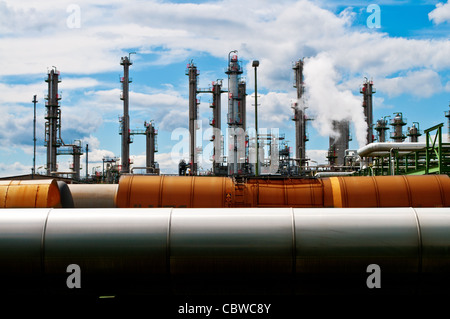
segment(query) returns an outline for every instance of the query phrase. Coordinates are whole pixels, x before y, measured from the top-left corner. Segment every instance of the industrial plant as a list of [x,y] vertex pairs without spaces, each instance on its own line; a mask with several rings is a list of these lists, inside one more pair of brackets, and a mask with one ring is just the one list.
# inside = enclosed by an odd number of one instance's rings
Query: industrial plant
[[[38,175],[34,166],[31,175],[0,179],[0,274],[3,280],[2,288],[15,293],[84,294],[96,296],[130,294],[159,295],[182,294],[285,294],[292,295],[356,293],[442,294],[450,280],[450,141],[443,140],[444,121],[421,131],[418,118],[408,122],[404,113],[394,112],[379,119],[373,119],[373,95],[377,93],[374,82],[366,77],[360,86],[361,102],[367,126],[366,145],[357,149],[348,148],[352,139],[350,118],[332,122],[335,135],[330,135],[325,164],[314,164],[308,157],[308,124],[315,119],[308,115],[308,103],[304,96],[308,88],[303,76],[304,58],[292,64],[295,92],[290,123],[296,137],[292,149],[282,135],[258,131],[257,60],[253,61],[255,87],[254,91],[255,123],[249,122],[247,86],[238,50],[228,52],[224,79],[212,79],[210,88],[198,88],[199,69],[192,59],[184,71],[188,80],[189,117],[185,119],[189,129],[189,157],[180,161],[177,168],[178,174],[163,174],[156,160],[158,125],[151,117],[142,120],[142,129],[130,130],[130,84],[131,54],[120,58],[123,111],[118,123],[121,146],[121,157],[104,157],[101,175],[89,176],[89,147],[76,140],[66,144],[63,140],[61,96],[58,90],[61,74],[55,67],[48,71],[45,121],[46,175]],[[198,164],[202,149],[196,141],[199,120],[199,94],[211,96],[209,123],[213,132],[209,140],[213,143],[211,170],[200,172]],[[145,167],[135,167],[130,157],[130,144],[140,135],[146,136]],[[75,265],[81,269],[81,288],[67,285],[68,265]],[[369,284],[367,268],[375,264],[381,272],[381,288]],[[58,156],[73,157],[72,171],[58,171]],[[222,119],[222,95],[228,98],[226,119]],[[86,176],[82,178],[80,157],[86,155]],[[443,113],[450,125],[450,112]]]

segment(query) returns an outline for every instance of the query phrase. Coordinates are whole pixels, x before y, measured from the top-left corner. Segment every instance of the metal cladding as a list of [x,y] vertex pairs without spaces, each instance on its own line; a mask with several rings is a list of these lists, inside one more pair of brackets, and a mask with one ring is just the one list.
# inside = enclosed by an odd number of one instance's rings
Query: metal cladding
[[73,202],[73,206],[77,208],[111,208],[115,207],[115,197],[118,186],[117,184],[67,184],[68,188],[70,191]]
[[229,177],[153,176],[133,176],[129,175],[121,177],[116,195],[115,206],[119,208],[148,207],[182,207],[193,208],[208,207],[212,208],[235,207],[298,207],[303,208],[316,207],[450,207],[450,177],[446,175],[398,176],[345,176],[310,179],[278,179],[250,178],[243,182],[237,182]]
[[11,180],[9,181],[0,181],[0,208],[45,208],[62,207],[59,184],[54,180]]
[[[145,293],[149,294],[206,293],[236,293],[293,294],[361,292],[374,293],[369,287],[370,267],[379,267],[381,274],[381,293],[401,293],[433,292],[447,288],[450,276],[450,208],[343,208],[339,209],[319,208],[300,209],[286,208],[198,209],[161,208],[157,209],[9,209],[0,211],[0,276],[2,280],[2,289],[26,291],[30,289],[52,293],[107,294]],[[68,289],[68,268],[75,264],[81,271],[81,285],[79,289]]]

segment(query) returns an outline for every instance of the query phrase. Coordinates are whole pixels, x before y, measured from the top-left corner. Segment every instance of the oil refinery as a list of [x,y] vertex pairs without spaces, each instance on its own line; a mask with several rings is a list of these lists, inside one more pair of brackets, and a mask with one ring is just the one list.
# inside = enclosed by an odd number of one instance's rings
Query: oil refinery
[[[34,166],[31,175],[0,179],[0,270],[2,289],[16,293],[27,291],[31,293],[107,295],[236,294],[281,294],[294,295],[355,293],[434,294],[445,292],[450,281],[450,143],[443,138],[444,121],[421,131],[418,122],[408,122],[401,111],[373,120],[373,95],[376,91],[373,81],[365,78],[360,88],[361,102],[367,126],[366,145],[358,149],[349,149],[350,119],[332,121],[335,135],[329,137],[328,165],[313,165],[307,155],[309,118],[304,94],[307,89],[303,75],[304,60],[300,59],[292,65],[297,95],[292,106],[292,126],[295,136],[293,155],[282,135],[259,133],[255,111],[255,125],[248,121],[247,88],[238,51],[229,51],[225,72],[227,80],[213,79],[208,89],[198,87],[199,70],[192,59],[186,66],[189,100],[188,124],[189,130],[189,157],[178,164],[178,174],[162,174],[156,159],[158,122],[145,120],[142,130],[130,130],[130,109],[134,108],[129,98],[131,55],[120,57],[123,112],[119,119],[121,157],[104,157],[101,175],[81,178],[81,155],[86,154],[86,173],[88,169],[89,146],[78,141],[68,144],[64,142],[59,88],[60,72],[54,67],[47,73],[48,90],[45,119],[46,175],[38,175]],[[197,137],[200,93],[212,96],[210,124],[213,130],[212,168],[206,174],[199,171]],[[146,137],[146,167],[134,167],[130,157],[130,145],[138,134]],[[68,269],[81,269],[82,289],[68,285]],[[58,172],[58,156],[71,155],[73,159],[72,171]],[[381,271],[382,289],[371,286],[369,268]],[[228,97],[226,132],[222,127],[221,94]],[[259,61],[254,60],[256,101],[256,77]],[[256,127],[255,136],[249,133],[249,127]]]

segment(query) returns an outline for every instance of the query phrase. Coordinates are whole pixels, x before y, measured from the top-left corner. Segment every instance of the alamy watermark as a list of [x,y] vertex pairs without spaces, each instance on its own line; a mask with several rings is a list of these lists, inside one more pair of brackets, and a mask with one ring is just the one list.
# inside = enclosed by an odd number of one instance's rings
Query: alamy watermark
[[375,4],[371,4],[367,7],[366,11],[367,13],[371,13],[367,19],[366,22],[368,28],[381,28],[381,9],[379,5]]
[[[239,127],[234,128],[232,127],[227,128],[226,134],[222,134],[222,131],[217,128],[210,128],[203,130],[201,121],[195,121],[196,131],[196,141],[194,162],[200,165],[216,163],[240,164],[245,163],[255,164],[257,162],[256,157],[256,143],[255,139],[256,133],[254,128],[249,128],[245,131]],[[277,172],[279,165],[279,146],[280,136],[278,128],[258,128],[258,135],[259,144],[258,149],[258,162],[265,166],[267,171],[273,173]],[[189,130],[185,128],[177,128],[172,131],[171,140],[176,142],[170,151],[171,159],[174,164],[178,164],[183,159],[189,159],[191,138]]]
[[371,273],[368,277],[366,281],[366,283],[367,287],[371,289],[376,288],[381,288],[381,269],[379,265],[375,264],[370,264],[369,266],[368,264],[366,271],[367,273]]
[[76,29],[81,28],[81,9],[79,5],[75,4],[71,4],[67,7],[66,12],[70,14],[69,15],[66,20],[66,24],[68,28],[72,29]]
[[79,265],[75,264],[71,264],[67,266],[66,271],[67,273],[71,273],[68,277],[66,281],[66,283],[67,287],[71,289],[76,288],[81,288],[81,269]]

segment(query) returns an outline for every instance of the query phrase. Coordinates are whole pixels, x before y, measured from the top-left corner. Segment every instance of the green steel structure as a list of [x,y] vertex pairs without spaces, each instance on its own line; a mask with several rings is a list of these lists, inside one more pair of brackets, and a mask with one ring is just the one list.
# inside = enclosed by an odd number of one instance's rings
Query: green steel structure
[[414,175],[437,174],[445,174],[450,175],[450,143],[444,143],[442,137],[442,129],[445,124],[441,123],[425,130],[426,139],[424,148],[416,151],[406,152],[401,152],[397,149],[393,149],[385,154],[373,157],[373,161],[368,167],[355,172],[355,175],[373,176],[388,175]]

